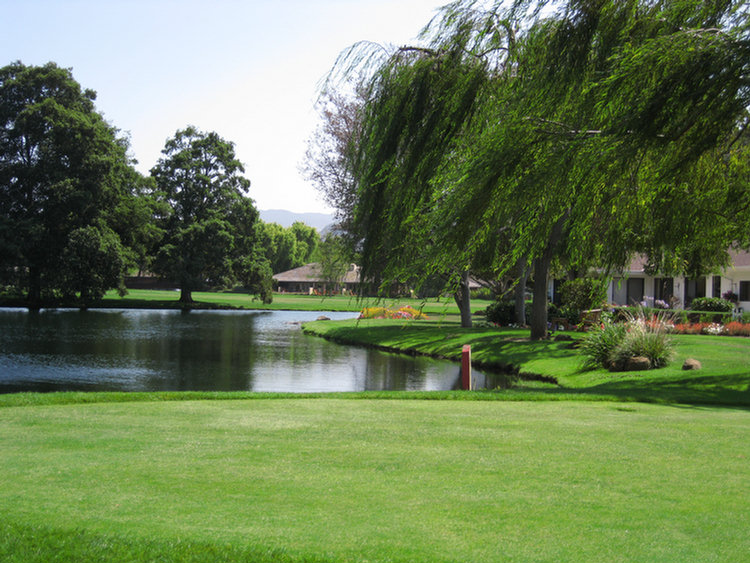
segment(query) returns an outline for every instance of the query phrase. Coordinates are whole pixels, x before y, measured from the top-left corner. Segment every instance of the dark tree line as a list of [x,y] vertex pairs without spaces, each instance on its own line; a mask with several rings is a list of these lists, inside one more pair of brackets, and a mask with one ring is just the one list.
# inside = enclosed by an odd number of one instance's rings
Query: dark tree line
[[167,141],[162,157],[147,178],[137,172],[127,154],[128,142],[95,110],[95,92],[82,89],[69,71],[51,63],[41,66],[28,66],[17,62],[0,69],[0,283],[5,293],[23,294],[30,309],[49,303],[67,302],[87,306],[112,288],[123,288],[123,276],[128,270],[151,271],[180,284],[182,302],[192,302],[191,292],[204,286],[223,287],[238,283],[267,302],[271,299],[271,265],[261,244],[262,225],[255,207],[247,193],[250,183],[243,175],[245,169],[235,156],[233,144],[212,133],[188,127]]

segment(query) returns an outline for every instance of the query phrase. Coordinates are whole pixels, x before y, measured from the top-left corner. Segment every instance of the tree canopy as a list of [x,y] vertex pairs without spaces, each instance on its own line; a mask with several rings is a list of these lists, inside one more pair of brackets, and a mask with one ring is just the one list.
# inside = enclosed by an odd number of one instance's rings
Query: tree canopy
[[[0,266],[5,274],[26,289],[30,308],[38,308],[44,295],[69,290],[70,275],[77,277],[75,286],[84,302],[119,284],[126,263],[118,236],[107,225],[107,218],[127,194],[130,165],[126,155],[127,144],[94,108],[95,92],[81,88],[69,71],[51,63],[41,66],[29,66],[16,62],[0,69],[0,249]],[[106,255],[107,272],[93,272],[102,263],[95,253]]]
[[260,294],[264,300],[270,300],[270,267],[256,263],[264,259],[255,247],[258,239],[259,214],[246,194],[250,183],[243,175],[244,169],[234,152],[234,146],[214,132],[201,132],[192,126],[178,132],[166,142],[162,157],[150,172],[156,184],[156,197],[165,203],[168,211],[161,219],[165,236],[154,263],[154,271],[179,283],[181,290],[180,300],[185,303],[192,303],[192,291],[205,286],[224,286],[237,279],[255,283],[249,290]]
[[693,0],[650,2],[644,0],[488,3],[460,0],[445,7],[423,32],[421,45],[396,49],[383,59],[356,47],[338,63],[340,72],[363,83],[367,95],[352,168],[356,185],[355,224],[361,237],[365,275],[377,271],[392,281],[401,275],[416,253],[435,248],[429,259],[440,269],[448,263],[465,270],[491,246],[499,250],[490,256],[498,276],[524,263],[534,263],[533,338],[547,335],[547,282],[553,259],[581,268],[596,266],[606,269],[624,266],[632,252],[646,252],[656,263],[683,269],[698,256],[704,266],[719,264],[731,242],[746,238],[730,208],[717,212],[728,201],[730,149],[746,134],[750,98],[747,5],[735,0],[706,3]]
[[319,254],[320,236],[315,228],[297,221],[286,229],[277,223],[262,223],[260,231],[260,239],[265,255],[273,272],[278,273],[293,269],[317,260]]

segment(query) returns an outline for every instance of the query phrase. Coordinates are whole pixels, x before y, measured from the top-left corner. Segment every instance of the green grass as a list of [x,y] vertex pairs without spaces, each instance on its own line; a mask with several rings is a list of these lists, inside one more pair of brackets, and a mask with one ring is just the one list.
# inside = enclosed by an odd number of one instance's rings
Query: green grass
[[[432,319],[418,322],[379,320],[308,323],[306,330],[336,340],[458,359],[463,344],[471,343],[473,360],[487,366],[514,366],[523,373],[555,377],[557,384],[526,380],[509,390],[476,392],[375,392],[297,396],[277,393],[27,393],[0,395],[0,562],[229,562],[285,563],[514,561],[703,562],[742,561],[750,551],[749,506],[750,339],[678,335],[675,362],[667,368],[637,373],[582,372],[580,358],[569,342],[529,341],[527,331],[481,327],[463,330],[455,319],[455,304],[429,303],[425,308]],[[277,295],[275,309],[359,310],[364,304],[354,299]],[[110,306],[176,307],[176,293],[147,291],[107,299]],[[208,307],[256,308],[259,304],[240,294],[195,294]],[[696,357],[704,366],[698,373],[679,369],[685,357]],[[387,305],[417,304],[402,300]]]
[[326,398],[268,400],[156,401],[11,407],[0,409],[0,475],[0,561],[346,561],[399,562],[596,561],[625,562],[742,561],[750,549],[748,501],[750,412],[745,409],[674,407],[631,403],[431,401],[356,401]]
[[[604,370],[582,371],[582,356],[566,341],[531,341],[527,330],[480,327],[464,330],[456,321],[440,320],[406,322],[389,320],[334,321],[306,323],[306,332],[341,342],[380,347],[391,350],[430,355],[459,361],[463,344],[472,345],[472,359],[476,366],[488,368],[514,367],[528,380],[540,375],[555,379],[559,385],[522,382],[516,388],[517,394],[529,389],[535,399],[546,394],[551,398],[560,393],[590,398],[669,403],[740,405],[750,407],[750,338],[697,335],[675,335],[675,358],[669,366],[644,372],[624,372],[614,373]],[[702,362],[702,370],[686,372],[680,368],[688,356]]]
[[[454,301],[449,298],[423,300],[406,298],[393,299],[361,298],[339,295],[325,297],[294,294],[286,294],[274,293],[272,304],[265,304],[250,295],[239,293],[193,292],[194,308],[229,308],[279,310],[334,311],[359,311],[366,307],[375,305],[393,307],[408,305],[432,315],[458,315],[458,309]],[[111,307],[145,308],[180,308],[179,292],[162,290],[130,290],[126,296],[121,297],[114,291],[107,292],[102,302],[102,306]],[[484,300],[475,300],[473,304],[474,311],[483,309],[491,302]]]

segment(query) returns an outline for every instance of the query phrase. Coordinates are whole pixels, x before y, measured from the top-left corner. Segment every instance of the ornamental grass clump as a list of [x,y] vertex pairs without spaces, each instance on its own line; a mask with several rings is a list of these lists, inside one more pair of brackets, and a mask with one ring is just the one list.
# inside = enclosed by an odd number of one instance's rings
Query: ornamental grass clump
[[579,349],[584,356],[584,369],[595,369],[609,366],[616,350],[623,340],[625,335],[626,327],[624,323],[613,323],[610,319],[606,319],[599,325],[594,327],[588,331],[582,341]]
[[672,328],[671,318],[667,312],[660,312],[646,317],[644,310],[640,309],[634,314],[627,313],[626,321],[622,323],[614,323],[609,319],[605,319],[600,326],[593,329],[584,337],[580,350],[584,356],[584,369],[604,368],[613,371],[641,369],[647,359],[649,369],[665,367],[673,357],[673,342],[668,333]]

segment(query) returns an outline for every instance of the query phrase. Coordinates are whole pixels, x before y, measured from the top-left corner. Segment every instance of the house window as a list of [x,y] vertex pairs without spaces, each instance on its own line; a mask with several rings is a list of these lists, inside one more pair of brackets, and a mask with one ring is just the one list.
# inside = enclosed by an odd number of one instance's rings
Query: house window
[[669,304],[674,294],[674,283],[673,278],[669,277],[670,278],[655,278],[654,298],[665,302]]
[[721,297],[721,276],[713,276],[712,281],[712,297]]
[[706,297],[706,277],[702,277],[695,279],[685,278],[684,304],[689,307],[692,300],[698,297]]
[[740,301],[750,301],[750,281],[740,281],[739,286],[739,297]]
[[627,281],[627,300],[628,304],[637,304],[643,301],[644,293],[644,278],[629,278]]

